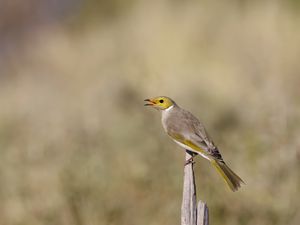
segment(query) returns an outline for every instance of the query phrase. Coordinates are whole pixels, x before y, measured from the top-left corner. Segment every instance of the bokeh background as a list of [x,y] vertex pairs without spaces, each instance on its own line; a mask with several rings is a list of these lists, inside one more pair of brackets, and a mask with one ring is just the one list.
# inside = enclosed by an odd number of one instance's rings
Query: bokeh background
[[142,106],[144,98],[160,95],[170,96],[181,106],[191,111],[203,121],[227,162],[248,183],[239,192],[231,193],[208,162],[198,157],[195,164],[198,197],[209,204],[211,224],[219,225],[256,224],[272,225],[283,224],[298,225],[300,220],[300,100],[300,2],[277,0],[184,1],[158,0],[151,1],[47,0],[0,0],[0,132],[0,225],[36,225],[40,224],[85,225],[130,225],[147,224],[151,225],[180,224],[184,152],[167,137],[161,126],[159,112]]

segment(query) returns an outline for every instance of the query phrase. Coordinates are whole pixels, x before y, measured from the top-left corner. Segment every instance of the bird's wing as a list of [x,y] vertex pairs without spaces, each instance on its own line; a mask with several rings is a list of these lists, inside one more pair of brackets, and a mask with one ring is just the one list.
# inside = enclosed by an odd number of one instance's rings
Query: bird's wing
[[186,116],[190,122],[188,123],[192,125],[191,129],[192,131],[192,135],[189,135],[190,142],[194,143],[195,145],[200,147],[201,149],[205,150],[206,154],[211,158],[219,160],[223,160],[221,155],[218,149],[213,142],[209,136],[206,130],[203,125],[194,115],[189,112],[186,111]]
[[200,147],[205,150],[206,153],[208,157],[212,159],[216,159],[222,161],[223,161],[222,157],[218,149],[213,143],[214,142],[209,142],[206,140],[205,140],[196,133],[196,134],[190,137],[190,141],[195,144],[195,145]]
[[203,155],[205,158],[210,159],[209,149],[207,147],[205,143],[198,140],[192,140],[189,136],[180,134],[175,132],[169,131],[168,130],[168,135],[172,137],[174,141],[175,141],[183,147],[196,153]]

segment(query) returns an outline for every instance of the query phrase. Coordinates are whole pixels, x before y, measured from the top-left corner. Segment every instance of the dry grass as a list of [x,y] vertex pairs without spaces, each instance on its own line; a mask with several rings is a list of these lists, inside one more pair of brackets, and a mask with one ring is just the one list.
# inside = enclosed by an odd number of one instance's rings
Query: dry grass
[[239,4],[233,1],[229,4],[216,1],[199,3],[195,1],[173,4],[163,1],[147,1],[134,4],[130,9],[111,22],[94,23],[72,29],[59,23],[39,29],[22,42],[22,48],[11,53],[9,64],[2,68],[0,125],[0,192],[1,202],[0,211],[0,225],[71,224],[79,225],[88,224],[179,224],[184,154],[164,133],[161,127],[159,114],[143,107],[143,98],[159,95],[172,96],[181,106],[190,110],[203,121],[231,167],[246,181],[247,185],[237,193],[231,193],[208,163],[199,158],[196,164],[199,197],[209,204],[212,224],[262,224],[269,225],[284,224],[297,225],[300,219],[299,191],[300,187],[300,143],[299,139],[300,107],[299,99],[300,69],[300,16],[288,7],[278,2]]

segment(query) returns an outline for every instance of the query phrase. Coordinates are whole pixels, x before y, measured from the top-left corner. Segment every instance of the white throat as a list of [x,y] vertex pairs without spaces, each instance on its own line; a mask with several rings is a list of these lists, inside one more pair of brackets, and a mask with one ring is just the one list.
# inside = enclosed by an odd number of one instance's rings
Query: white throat
[[174,105],[171,106],[164,110],[165,111],[167,111],[165,112],[172,110],[170,109],[174,108]]
[[162,110],[162,121],[164,125],[165,121],[169,115],[169,113],[174,107],[174,105],[171,106],[166,109]]

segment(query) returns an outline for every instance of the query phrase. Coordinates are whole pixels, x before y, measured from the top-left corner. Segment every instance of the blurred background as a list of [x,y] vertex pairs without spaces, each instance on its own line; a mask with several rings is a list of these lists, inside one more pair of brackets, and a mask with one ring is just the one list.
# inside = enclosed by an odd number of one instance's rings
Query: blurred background
[[230,192],[221,179],[208,162],[198,157],[195,164],[198,196],[209,205],[211,224],[219,225],[256,224],[272,225],[283,224],[297,225],[300,220],[300,141],[299,136],[300,126],[300,0],[265,0],[261,1],[239,0],[222,1],[212,0],[197,1],[163,0],[146,1],[53,0],[0,0],[0,132],[0,225],[36,225],[40,224],[85,225],[147,224],[151,225],[180,224],[184,152],[166,136],[161,126],[159,113],[143,106],[145,98],[161,95],[170,96],[181,106],[193,112],[205,125],[230,167],[244,179],[247,185],[235,193]]

